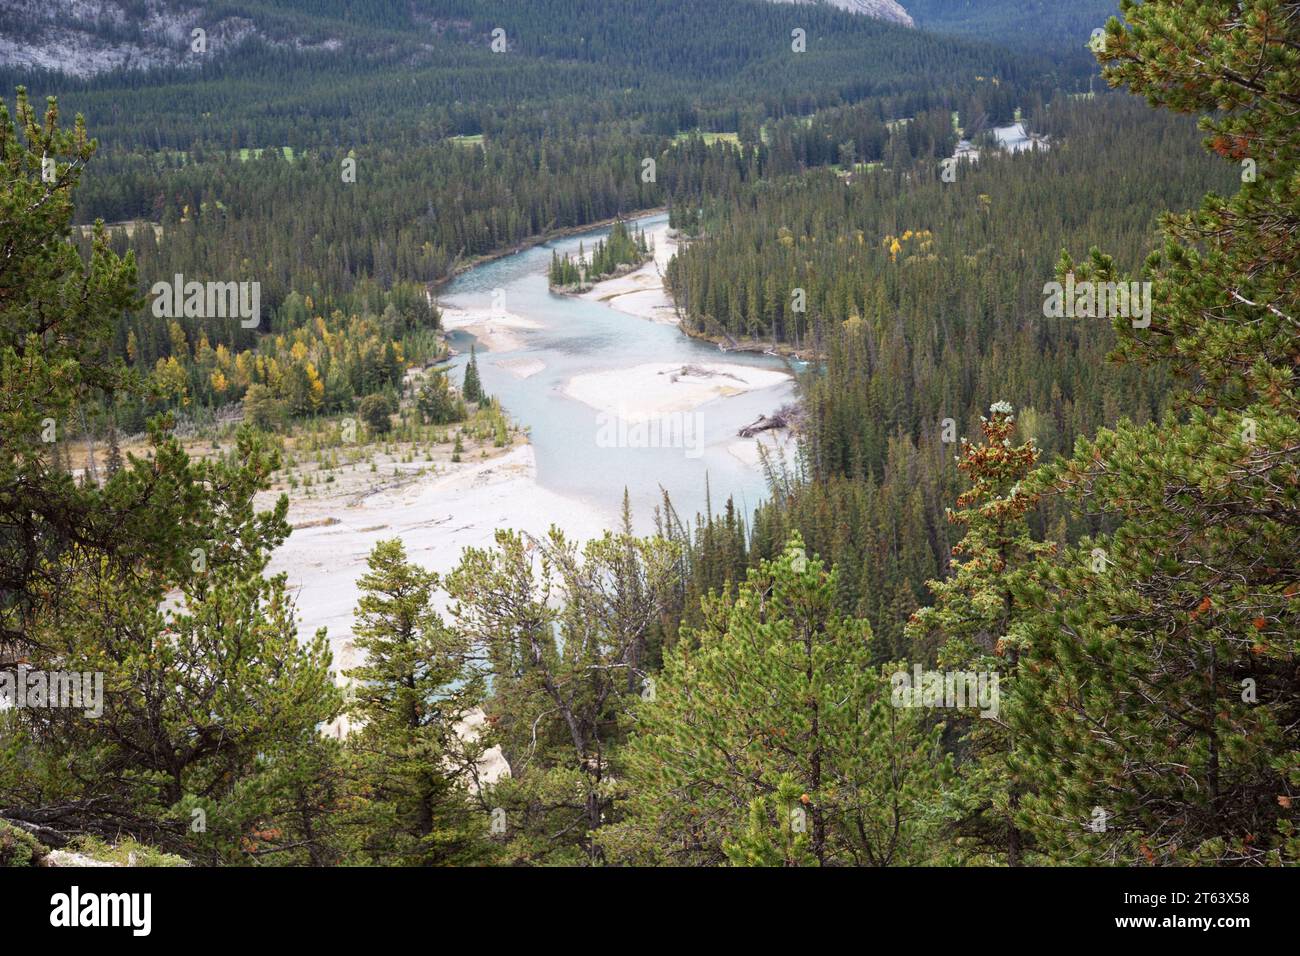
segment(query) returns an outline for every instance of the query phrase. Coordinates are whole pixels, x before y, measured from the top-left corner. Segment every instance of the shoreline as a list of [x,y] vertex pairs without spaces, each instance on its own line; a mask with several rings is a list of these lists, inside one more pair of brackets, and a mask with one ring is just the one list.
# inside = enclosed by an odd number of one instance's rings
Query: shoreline
[[805,349],[798,349],[786,343],[773,344],[765,341],[749,339],[736,339],[728,335],[688,329],[679,325],[683,334],[691,338],[716,345],[722,353],[737,353],[762,354],[788,360],[796,360],[810,363],[817,361],[815,352]]
[[680,325],[678,311],[664,283],[664,274],[669,262],[677,253],[680,243],[678,237],[666,222],[644,234],[653,246],[651,255],[642,263],[619,274],[603,278],[575,297],[604,304],[615,311],[641,319],[666,324]]
[[614,272],[602,276],[584,286],[580,284],[576,286],[558,286],[548,283],[548,291],[554,294],[579,297],[593,290],[602,283],[621,278],[637,271],[654,261],[654,257],[652,253],[637,263],[621,263]]
[[[351,647],[353,614],[360,593],[356,582],[365,572],[367,555],[379,540],[401,538],[409,559],[442,575],[455,568],[465,547],[490,547],[499,527],[542,536],[555,521],[580,540],[599,536],[616,518],[587,502],[546,489],[537,483],[534,447],[525,439],[485,457],[469,457],[458,463],[440,463],[436,469],[422,469],[409,464],[396,482],[391,474],[373,480],[364,461],[357,464],[365,486],[358,489],[341,484],[336,493],[312,497],[289,491],[291,535],[274,553],[268,571],[286,573],[297,604],[300,633],[310,634],[326,626],[337,672],[356,666],[355,648]],[[283,492],[268,491],[259,508]],[[441,594],[438,611],[446,611]]]
[[667,212],[668,206],[659,206],[630,212],[585,224],[560,228],[522,240],[516,247],[479,255],[454,265],[448,274],[425,285],[430,294],[446,285],[459,276],[477,266],[508,257],[554,240],[606,227],[620,220],[631,220]]
[[668,262],[683,244],[692,240],[683,237],[665,224],[646,234],[654,243],[653,255],[644,263],[620,275],[603,278],[584,291],[574,292],[551,290],[557,293],[605,303],[617,311],[647,320],[676,325],[681,333],[689,338],[713,344],[723,353],[763,354],[786,360],[816,361],[815,353],[811,350],[763,340],[747,339],[689,328],[682,320],[683,315],[665,281],[665,274]]

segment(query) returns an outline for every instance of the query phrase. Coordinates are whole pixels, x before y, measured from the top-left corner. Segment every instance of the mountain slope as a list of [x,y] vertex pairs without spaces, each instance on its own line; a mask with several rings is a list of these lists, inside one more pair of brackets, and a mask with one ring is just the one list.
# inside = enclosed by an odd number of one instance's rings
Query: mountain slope
[[1119,0],[905,0],[907,9],[920,29],[995,42],[1005,46],[1027,49],[1079,52],[1083,50],[1093,29],[1104,25],[1109,17],[1118,13]]
[[[203,7],[183,0],[8,0],[0,16],[0,64],[21,69],[48,69],[83,78],[117,69],[144,70],[171,67],[202,66],[206,59],[226,57],[248,40],[259,40],[274,48],[329,51],[341,45],[339,31],[322,30],[316,22],[304,17],[280,18],[254,4],[210,3]],[[203,29],[203,52],[194,50],[194,29]]]
[[913,19],[905,8],[895,0],[771,0],[771,2],[803,5],[821,3],[849,12],[907,26],[915,26]]

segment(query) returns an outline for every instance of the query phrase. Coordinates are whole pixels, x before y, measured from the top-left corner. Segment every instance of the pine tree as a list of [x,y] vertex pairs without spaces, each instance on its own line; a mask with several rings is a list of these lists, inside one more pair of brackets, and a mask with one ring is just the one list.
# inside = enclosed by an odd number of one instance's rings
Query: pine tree
[[941,727],[931,725],[920,710],[892,706],[890,667],[873,666],[870,625],[834,611],[837,571],[827,572],[820,559],[805,557],[801,537],[793,535],[784,554],[753,569],[734,596],[715,595],[706,600],[704,628],[684,630],[655,683],[653,695],[638,706],[636,729],[625,756],[629,819],[607,830],[603,840],[618,859],[682,864],[883,865],[925,862],[929,858],[937,817],[928,810],[948,769],[938,750]]
[[609,533],[579,549],[556,528],[542,541],[500,530],[493,549],[468,548],[448,581],[456,627],[486,653],[494,692],[486,708],[512,774],[496,784],[490,796],[507,815],[510,860],[564,864],[599,863],[604,856],[597,833],[619,813],[617,752],[626,731],[628,715],[648,676],[641,659],[646,647],[657,642],[665,610],[671,602],[677,570],[678,550],[662,541]]
[[366,424],[372,435],[379,437],[386,435],[392,431],[392,424],[391,417],[395,410],[391,399],[385,393],[375,393],[362,398],[358,405],[358,414]]
[[471,790],[485,743],[473,734],[461,733],[466,720],[484,697],[484,676],[472,665],[467,641],[444,625],[430,604],[440,579],[408,561],[400,539],[379,542],[368,557],[368,571],[358,582],[363,594],[358,602],[355,645],[365,654],[364,663],[346,673],[353,685],[348,713],[355,727],[346,740],[357,797],[352,822],[360,828],[360,853],[367,862],[397,865],[465,864],[484,858],[486,814],[472,807]]
[[117,428],[115,420],[110,419],[108,427],[108,449],[106,463],[107,478],[111,478],[122,469],[123,461],[119,441]]
[[[20,88],[15,118],[0,104],[0,163],[3,167],[0,209],[8,249],[0,268],[0,431],[6,436],[0,456],[0,524],[8,530],[0,540],[0,646],[28,644],[27,632],[44,597],[57,598],[58,587],[47,577],[52,558],[75,539],[86,549],[108,554],[141,545],[154,528],[175,523],[163,516],[167,503],[163,495],[142,503],[135,514],[124,506],[122,522],[108,521],[111,508],[97,487],[78,487],[67,473],[65,438],[76,410],[88,399],[139,386],[108,350],[113,319],[136,305],[134,260],[113,254],[104,230],[97,230],[89,263],[84,263],[68,238],[73,210],[72,194],[95,150],[79,118],[71,130],[59,129],[57,105],[52,98],[42,119]],[[44,441],[49,426],[55,429],[56,441]]]
[[[275,771],[292,764],[341,703],[329,678],[329,652],[322,635],[300,642],[283,578],[263,578],[269,552],[287,537],[286,500],[259,514],[253,501],[279,463],[250,433],[241,430],[228,460],[192,462],[162,420],[149,422],[150,448],[99,483],[73,483],[59,449],[77,407],[144,404],[149,392],[111,353],[114,321],[138,307],[134,260],[114,255],[104,229],[96,229],[86,262],[69,239],[73,191],[95,151],[81,123],[62,131],[53,99],[42,121],[20,90],[15,120],[0,106],[0,214],[12,252],[0,263],[0,502],[0,648],[6,661],[15,649],[35,668],[103,673],[103,714],[92,720],[65,710],[27,709],[6,719],[7,744],[0,765],[0,813],[41,823],[52,840],[79,834],[143,839],[195,859],[245,861],[281,846]],[[193,810],[206,814],[206,827],[194,828]],[[55,442],[44,440],[52,421]]]
[[[1129,29],[1112,19],[1101,58],[1109,80],[1177,111],[1215,111],[1201,120],[1210,148],[1238,163],[1250,158],[1256,167],[1231,199],[1209,195],[1197,211],[1163,219],[1164,247],[1148,259],[1144,276],[1155,284],[1150,328],[1117,319],[1118,361],[1171,366],[1181,381],[1174,411],[1160,422],[1104,429],[1035,479],[1036,490],[1063,493],[1115,531],[1082,541],[1042,582],[1026,581],[1021,600],[1034,606],[1015,714],[1017,732],[1027,743],[1023,771],[1034,786],[1025,817],[1059,860],[1113,863],[1268,863],[1300,858],[1292,804],[1300,784],[1300,751],[1293,731],[1300,700],[1294,680],[1300,619],[1300,565],[1295,561],[1296,514],[1300,512],[1300,412],[1295,381],[1300,297],[1294,278],[1300,258],[1300,132],[1293,113],[1300,94],[1300,23],[1269,0],[1196,4],[1154,0],[1123,6]],[[1103,281],[1118,277],[1110,259],[1095,251],[1075,274]]]
[[[928,665],[933,659],[946,669],[999,673],[999,696],[1009,698],[1016,681],[1020,652],[1012,631],[1017,615],[1012,589],[1035,559],[1052,555],[1054,547],[1031,540],[1026,516],[1039,500],[1022,486],[1039,457],[1033,441],[1012,445],[1016,427],[1012,406],[998,401],[981,421],[983,440],[979,445],[962,438],[958,469],[970,480],[970,488],[957,499],[958,510],[948,512],[948,521],[967,527],[965,535],[953,549],[953,561],[948,578],[929,582],[934,604],[913,614],[906,628],[908,639]],[[961,722],[963,760],[958,763],[958,782],[951,795],[960,815],[954,826],[959,848],[981,862],[989,852],[1013,867],[1025,862],[1025,837],[1016,819],[1023,789],[1008,761],[1016,743],[1003,708],[994,716],[968,717]]]
[[[44,652],[32,662],[43,667],[103,673],[102,715],[87,721],[78,713],[32,711],[23,715],[18,734],[26,763],[0,762],[0,790],[9,809],[35,806],[53,832],[93,833],[112,840],[125,835],[204,862],[250,862],[264,854],[274,862],[286,845],[281,811],[286,795],[276,781],[304,781],[297,767],[318,736],[318,727],[336,718],[343,702],[330,677],[331,657],[323,630],[301,641],[284,575],[263,577],[271,550],[288,535],[283,498],[272,512],[256,513],[252,501],[274,461],[248,432],[239,435],[233,463],[214,461],[192,466],[196,478],[213,489],[212,499],[195,508],[211,510],[211,541],[186,557],[187,566],[151,571],[142,563],[129,578],[106,566],[66,559],[61,567],[62,605],[43,614],[32,630]],[[315,820],[335,809],[315,801],[304,809]],[[114,481],[127,480],[132,472],[125,469]]]
[[432,372],[418,392],[416,404],[422,420],[427,424],[440,425],[449,424],[464,420],[466,416],[465,404],[452,391],[445,373]]
[[484,394],[481,385],[477,363],[475,346],[471,344],[471,354],[465,369],[463,383],[461,391],[466,402],[475,403],[482,401]]

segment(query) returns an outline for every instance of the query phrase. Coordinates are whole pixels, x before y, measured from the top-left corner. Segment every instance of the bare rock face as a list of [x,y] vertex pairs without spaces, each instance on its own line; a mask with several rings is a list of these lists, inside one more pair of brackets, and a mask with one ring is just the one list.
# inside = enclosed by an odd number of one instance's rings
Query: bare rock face
[[[143,71],[163,67],[197,67],[207,60],[226,56],[247,40],[258,40],[274,48],[329,51],[343,48],[345,37],[325,32],[329,27],[310,28],[304,36],[299,27],[252,13],[240,15],[220,5],[210,10],[204,0],[0,0],[0,66],[49,70],[84,77],[119,69]],[[774,2],[797,4],[823,3],[845,11],[911,27],[914,20],[896,0],[770,0]],[[420,17],[437,34],[469,28],[468,22]],[[202,30],[203,38],[196,49],[194,30]]]
[[915,26],[913,19],[904,7],[894,0],[771,0],[771,2],[799,4],[823,3],[845,11],[911,27]]
[[[201,0],[5,0],[0,23],[0,65],[51,70],[84,77],[116,69],[146,70],[166,66],[198,66],[208,56],[218,57],[230,52],[246,40],[257,38],[276,46],[332,49],[339,45],[337,40],[316,38],[308,40],[290,35],[268,36],[256,22],[241,16],[209,14]],[[202,41],[196,44],[194,29],[203,30]]]

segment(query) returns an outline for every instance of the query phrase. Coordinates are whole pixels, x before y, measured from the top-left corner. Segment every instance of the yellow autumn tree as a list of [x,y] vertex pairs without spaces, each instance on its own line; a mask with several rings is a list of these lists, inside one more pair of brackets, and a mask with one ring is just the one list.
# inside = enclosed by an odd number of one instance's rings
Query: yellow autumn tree
[[308,362],[305,366],[306,375],[309,386],[309,400],[313,410],[318,410],[323,403],[324,391],[324,385],[320,378],[316,368],[312,363]]
[[161,393],[168,399],[182,405],[189,405],[188,379],[184,369],[174,356],[170,356],[164,359],[160,358],[155,366],[154,379]]
[[184,331],[180,324],[173,319],[169,324],[168,330],[171,350],[171,355],[186,358],[189,357],[188,341]]

